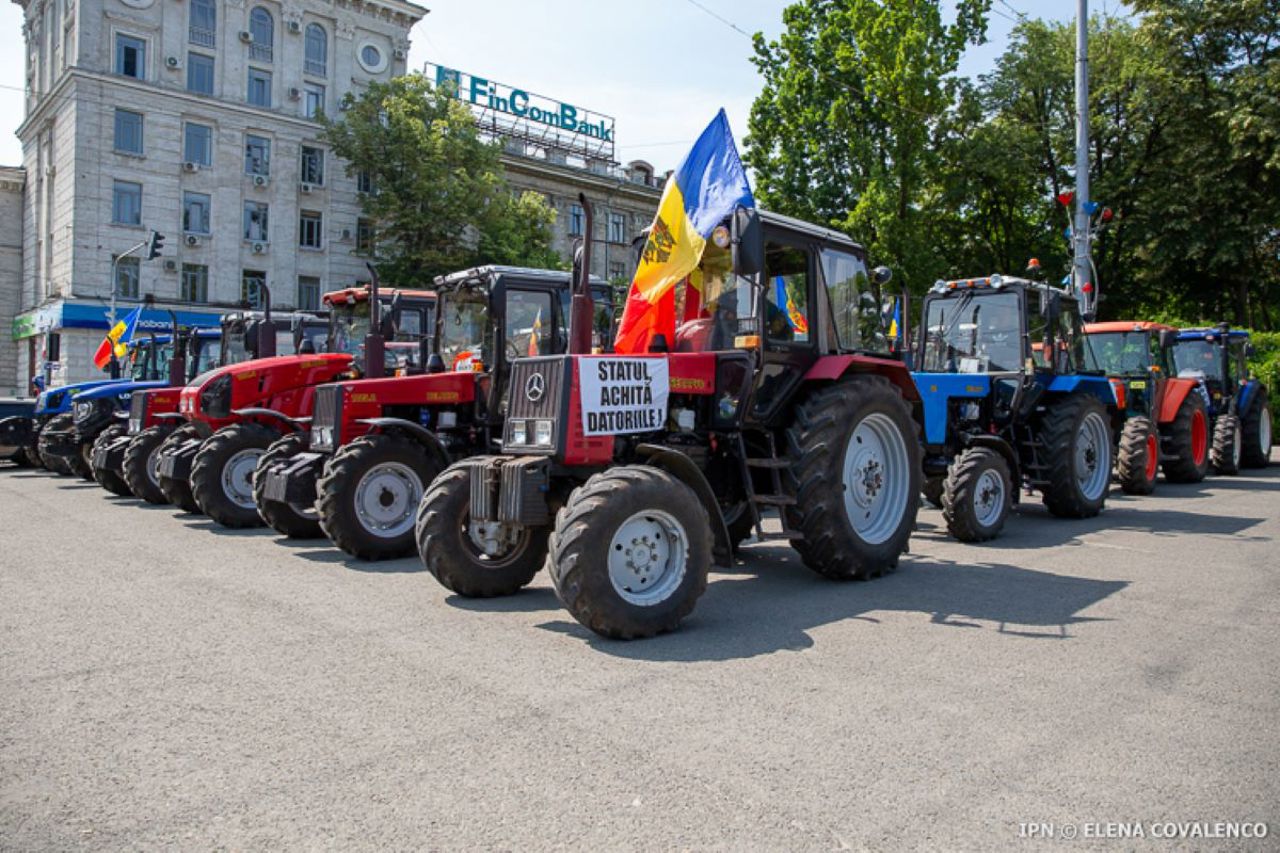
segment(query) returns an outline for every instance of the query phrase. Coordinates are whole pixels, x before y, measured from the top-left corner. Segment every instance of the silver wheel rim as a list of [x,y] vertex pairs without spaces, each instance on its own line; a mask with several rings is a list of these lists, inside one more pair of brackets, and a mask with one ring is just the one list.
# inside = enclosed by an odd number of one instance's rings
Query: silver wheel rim
[[159,469],[161,458],[161,446],[157,445],[148,455],[144,466],[147,478],[153,486],[159,487]]
[[381,538],[396,538],[413,528],[416,512],[423,490],[421,479],[412,468],[400,462],[385,462],[374,466],[358,481],[354,497],[354,506],[357,517],[365,530]]
[[1238,468],[1240,464],[1242,454],[1243,434],[1242,426],[1238,420],[1234,432],[1232,456],[1234,467]]
[[1272,423],[1271,414],[1269,408],[1264,408],[1261,415],[1259,429],[1259,441],[1261,454],[1265,460],[1269,457],[1272,443]]
[[238,451],[230,457],[222,469],[221,482],[222,490],[227,499],[239,508],[246,509],[255,509],[255,504],[252,493],[252,478],[258,460],[264,451],[255,447]]
[[686,574],[688,561],[688,537],[683,525],[666,511],[651,509],[634,514],[618,527],[610,542],[607,561],[610,581],[618,595],[629,603],[640,606],[652,606],[664,602],[679,588]]
[[1091,412],[1085,416],[1078,428],[1075,445],[1076,478],[1080,489],[1084,497],[1089,500],[1094,500],[1101,496],[1108,485],[1111,466],[1111,450],[1107,427],[1101,415]]
[[996,470],[986,470],[979,477],[973,488],[974,513],[978,524],[986,529],[993,526],[1000,517],[1006,497],[1004,480]]
[[906,444],[894,421],[885,414],[873,413],[862,420],[854,429],[845,448],[842,470],[842,485],[846,516],[858,536],[870,545],[882,544],[896,532],[907,509],[910,476]]
[[519,538],[516,543],[507,543],[505,550],[498,554],[492,555],[485,552],[483,542],[476,527],[471,524],[469,512],[463,520],[462,531],[464,538],[464,548],[469,546],[471,559],[486,568],[495,570],[505,568],[520,558],[528,547],[533,531],[527,526],[521,526]]

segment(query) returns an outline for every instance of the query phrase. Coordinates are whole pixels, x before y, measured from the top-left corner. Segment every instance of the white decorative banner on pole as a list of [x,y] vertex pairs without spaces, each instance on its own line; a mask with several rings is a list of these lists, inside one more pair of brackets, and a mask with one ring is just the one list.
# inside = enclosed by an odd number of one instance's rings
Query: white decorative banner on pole
[[624,357],[583,358],[580,365],[579,386],[584,432],[587,436],[649,432],[662,429],[666,421],[669,390],[669,367],[666,358]]

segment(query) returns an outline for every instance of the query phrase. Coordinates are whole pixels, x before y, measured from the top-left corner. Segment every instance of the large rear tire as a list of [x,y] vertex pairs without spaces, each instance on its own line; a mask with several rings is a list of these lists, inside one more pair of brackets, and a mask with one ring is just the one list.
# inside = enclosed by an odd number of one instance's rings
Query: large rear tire
[[576,620],[599,635],[616,639],[637,639],[672,631],[691,613],[706,588],[712,557],[712,536],[707,511],[690,488],[670,473],[646,466],[620,466],[595,475],[573,492],[557,516],[550,540],[549,569],[559,598]]
[[1007,462],[997,451],[986,447],[969,447],[953,460],[946,479],[942,498],[943,514],[949,533],[959,541],[973,543],[994,539],[1000,534],[1012,506],[1013,487],[1011,473]]
[[1043,501],[1050,513],[1058,517],[1081,519],[1097,516],[1104,507],[1110,484],[1112,465],[1112,435],[1106,410],[1100,401],[1086,394],[1078,393],[1069,395],[1051,406],[1042,418],[1041,435],[1045,448],[1047,486],[1042,487]]
[[[160,489],[164,496],[166,502],[175,506],[188,513],[198,514],[202,512],[192,493],[189,480],[171,478],[161,475],[158,479]],[[161,455],[190,439],[199,438],[200,434],[197,428],[191,424],[184,424],[172,432],[164,441],[158,451]]]
[[160,449],[166,438],[174,432],[174,427],[167,425],[156,425],[144,430],[133,438],[125,450],[123,462],[123,476],[131,491],[135,496],[151,504],[161,505],[168,502],[160,486],[158,471],[158,458]]
[[1230,414],[1220,414],[1214,423],[1213,444],[1210,456],[1215,474],[1230,476],[1238,474],[1240,470],[1243,450],[1243,431],[1239,418]]
[[74,474],[64,457],[49,452],[52,442],[50,436],[72,429],[74,425],[72,413],[66,412],[55,416],[48,421],[41,430],[38,440],[38,451],[45,467],[53,473],[64,476]]
[[[103,488],[112,493],[120,496],[129,497],[133,496],[129,486],[119,472],[108,468],[93,467],[92,471],[95,479]],[[94,453],[99,446],[105,446],[115,442],[119,438],[127,434],[128,428],[123,424],[113,424],[99,434],[93,445]]]
[[259,515],[267,525],[288,538],[299,539],[316,539],[324,536],[314,502],[309,506],[301,506],[267,499],[264,493],[266,480],[265,473],[273,464],[290,458],[307,449],[309,443],[303,434],[291,433],[275,441],[258,460],[253,479],[253,496]]
[[419,507],[415,529],[419,554],[425,567],[445,588],[465,597],[494,597],[514,594],[531,582],[546,561],[549,528],[523,526],[506,551],[493,555],[486,554],[470,528],[470,470],[456,464],[446,470],[428,487]]
[[788,526],[802,533],[804,538],[791,541],[807,567],[832,579],[869,579],[892,571],[905,551],[918,513],[922,461],[916,425],[899,391],[884,377],[864,375],[850,377],[814,393],[796,407],[794,423],[787,431],[791,478],[796,505],[787,509]]
[[1266,388],[1261,388],[1255,396],[1243,421],[1243,442],[1241,465],[1246,468],[1262,468],[1269,465],[1272,442],[1272,418]]
[[1187,393],[1172,421],[1161,426],[1161,433],[1167,453],[1163,454],[1162,467],[1166,480],[1177,483],[1197,483],[1204,479],[1209,469],[1209,424],[1205,400],[1198,389],[1194,388]]
[[246,528],[262,526],[263,522],[257,510],[253,494],[253,474],[259,458],[279,436],[278,432],[256,423],[239,423],[222,428],[205,441],[193,460],[190,483],[192,494],[198,507],[215,522],[227,528]]
[[1118,445],[1116,468],[1118,481],[1123,492],[1130,495],[1149,495],[1154,491],[1159,469],[1159,435],[1151,420],[1144,417],[1133,417],[1126,420]]
[[415,539],[415,521],[425,489],[442,470],[422,445],[406,437],[392,434],[376,434],[361,437],[342,447],[327,463],[317,485],[317,506],[322,530],[338,548],[355,557],[368,560],[392,559],[413,554],[417,547]]
[[83,480],[92,483],[96,482],[92,464],[92,455],[95,438],[78,441],[75,452],[69,459],[73,473],[77,474]]

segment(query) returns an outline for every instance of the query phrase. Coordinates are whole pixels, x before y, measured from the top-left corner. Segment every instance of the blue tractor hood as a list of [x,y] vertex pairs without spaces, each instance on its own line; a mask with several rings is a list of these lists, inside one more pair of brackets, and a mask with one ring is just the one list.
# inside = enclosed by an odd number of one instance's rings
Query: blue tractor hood
[[81,402],[118,397],[122,399],[127,403],[134,391],[155,388],[171,387],[167,380],[159,380],[137,381],[127,380],[107,383],[86,391],[82,392],[75,397],[75,402]]
[[119,379],[105,379],[89,381],[47,389],[41,393],[37,398],[33,412],[33,416],[52,415],[70,411],[73,402],[81,393],[106,385],[119,383]]

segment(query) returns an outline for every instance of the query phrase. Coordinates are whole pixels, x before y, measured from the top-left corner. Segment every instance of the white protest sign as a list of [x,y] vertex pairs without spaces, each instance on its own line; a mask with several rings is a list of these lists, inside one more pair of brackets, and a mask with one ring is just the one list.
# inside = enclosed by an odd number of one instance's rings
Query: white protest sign
[[667,416],[669,385],[669,367],[666,358],[616,357],[581,359],[579,378],[580,401],[583,414],[583,429],[586,436],[648,432],[663,429]]

